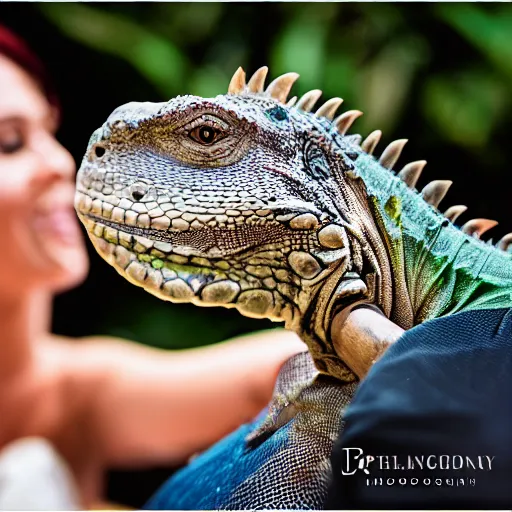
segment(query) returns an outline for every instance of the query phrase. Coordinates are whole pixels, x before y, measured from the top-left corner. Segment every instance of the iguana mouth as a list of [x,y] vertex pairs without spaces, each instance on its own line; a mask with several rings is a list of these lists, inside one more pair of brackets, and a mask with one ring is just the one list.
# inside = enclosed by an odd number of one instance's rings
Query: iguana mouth
[[[117,223],[97,216],[81,213],[80,217],[86,226],[90,239],[101,256],[130,281],[162,299],[177,302],[190,302],[203,306],[213,306],[236,307],[246,315],[256,318],[269,318],[280,321],[294,318],[292,302],[296,292],[296,287],[286,265],[287,259],[285,253],[274,251],[273,259],[269,261],[269,251],[264,252],[265,246],[252,250],[236,259],[232,256],[217,254],[218,248],[210,248],[207,253],[192,248],[184,238],[180,238],[181,245],[177,244],[177,238],[196,235],[198,241],[206,233],[188,232],[180,233],[140,228]],[[267,241],[266,248],[269,248],[268,237],[282,236],[287,227],[276,224],[271,226],[258,226]],[[229,234],[233,236],[233,229],[219,229],[217,241]]]
[[91,220],[95,223],[96,235],[112,243],[120,243],[129,249],[129,242],[133,245],[142,237],[148,241],[146,245],[148,250],[154,248],[165,253],[176,253],[191,256],[201,256],[217,259],[242,253],[255,247],[272,244],[279,243],[286,239],[295,239],[295,243],[304,243],[305,234],[292,231],[285,226],[275,221],[266,222],[261,225],[237,225],[230,227],[204,228],[182,231],[174,229],[165,230],[150,228],[145,228],[123,224],[91,214],[81,214],[86,218]]

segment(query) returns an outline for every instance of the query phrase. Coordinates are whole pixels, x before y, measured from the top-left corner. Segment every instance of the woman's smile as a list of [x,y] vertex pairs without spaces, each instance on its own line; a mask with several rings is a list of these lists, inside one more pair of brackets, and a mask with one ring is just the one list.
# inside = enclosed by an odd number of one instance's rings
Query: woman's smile
[[82,236],[73,206],[73,186],[65,188],[70,190],[60,192],[47,194],[36,205],[32,219],[32,225],[38,237],[42,237],[56,243],[74,246],[81,241]]

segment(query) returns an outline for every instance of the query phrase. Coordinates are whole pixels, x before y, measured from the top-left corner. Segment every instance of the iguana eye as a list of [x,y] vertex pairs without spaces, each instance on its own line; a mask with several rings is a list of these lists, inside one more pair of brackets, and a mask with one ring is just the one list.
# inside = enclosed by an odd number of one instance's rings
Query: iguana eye
[[205,145],[210,145],[217,141],[220,138],[222,138],[223,134],[220,130],[211,126],[207,125],[202,125],[197,127],[196,127],[189,132],[189,136],[194,140],[199,143]]

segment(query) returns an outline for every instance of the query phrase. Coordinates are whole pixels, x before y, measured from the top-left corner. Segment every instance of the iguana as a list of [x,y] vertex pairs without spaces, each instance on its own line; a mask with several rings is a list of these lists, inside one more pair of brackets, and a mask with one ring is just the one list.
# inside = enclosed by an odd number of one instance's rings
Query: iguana
[[[367,303],[379,309],[391,322],[406,330],[430,319],[467,310],[508,307],[512,305],[512,257],[507,251],[512,242],[512,235],[505,236],[495,248],[478,238],[496,223],[485,219],[470,220],[460,229],[453,224],[466,207],[454,206],[441,215],[437,208],[452,182],[434,180],[419,193],[414,188],[426,161],[409,162],[397,175],[392,170],[407,140],[393,141],[376,160],[372,154],[382,135],[377,129],[366,138],[346,133],[361,112],[352,110],[333,118],[343,100],[333,97],[311,113],[322,92],[317,90],[287,100],[298,74],[288,73],[277,78],[265,88],[267,67],[257,70],[247,83],[241,67],[233,76],[227,94],[207,99],[195,96],[179,96],[164,103],[130,103],[116,109],[91,138],[77,178],[76,208],[97,251],[132,283],[167,301],[236,308],[246,316],[282,321],[305,341],[320,375],[311,367],[295,371],[305,363],[300,357],[284,373],[285,389],[277,392],[268,416],[232,435],[183,470],[151,506],[165,508],[320,508],[325,491],[329,451],[340,429],[343,408],[352,396],[356,375],[339,354],[331,335],[332,319],[355,304]],[[306,444],[293,444],[292,433],[303,432],[308,419]],[[322,460],[308,460],[308,442],[312,453],[321,445]],[[224,479],[218,475],[219,464],[229,468]],[[266,481],[266,492],[255,492]],[[287,406],[293,402],[295,410],[291,415]]]

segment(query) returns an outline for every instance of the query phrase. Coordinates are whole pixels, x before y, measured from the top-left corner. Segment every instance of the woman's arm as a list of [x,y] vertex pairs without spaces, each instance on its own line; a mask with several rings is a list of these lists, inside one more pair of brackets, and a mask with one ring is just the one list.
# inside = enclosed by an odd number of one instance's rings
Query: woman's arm
[[110,465],[151,464],[183,462],[192,454],[205,448],[243,423],[253,418],[269,401],[278,371],[283,362],[293,354],[306,350],[305,346],[295,334],[282,330],[273,330],[242,337],[209,347],[173,352],[159,350],[112,338],[98,338],[85,340],[79,345],[81,374],[93,380],[96,390],[90,404],[91,438],[96,440],[100,456]]

